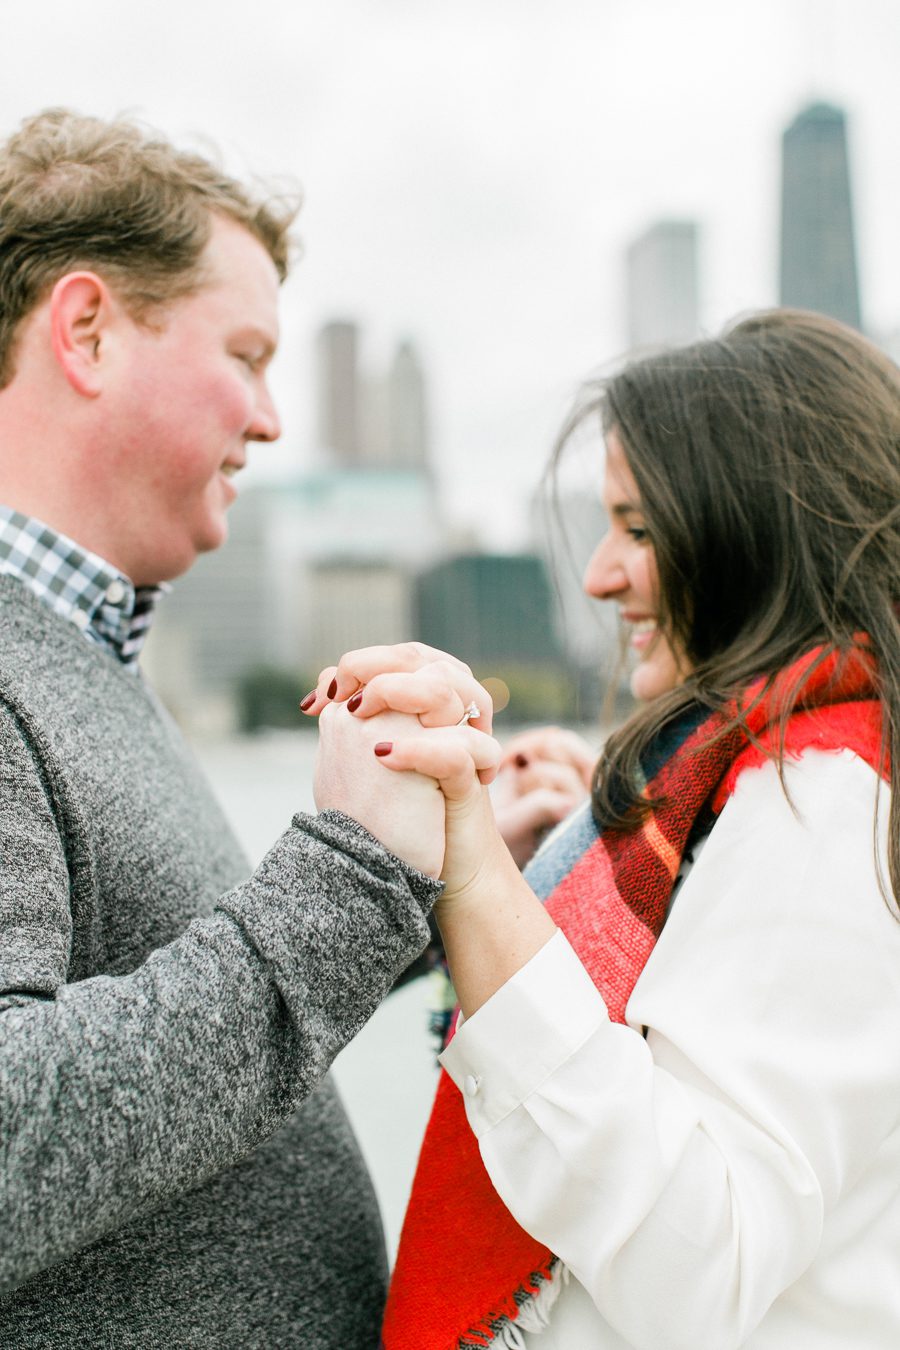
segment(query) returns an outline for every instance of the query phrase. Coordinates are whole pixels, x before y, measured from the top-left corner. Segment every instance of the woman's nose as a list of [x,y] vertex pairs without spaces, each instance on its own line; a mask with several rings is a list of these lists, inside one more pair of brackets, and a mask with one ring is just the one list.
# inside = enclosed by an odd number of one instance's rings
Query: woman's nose
[[624,567],[612,538],[608,534],[602,538],[588,562],[583,578],[583,588],[588,595],[598,599],[612,599],[627,588],[627,579]]

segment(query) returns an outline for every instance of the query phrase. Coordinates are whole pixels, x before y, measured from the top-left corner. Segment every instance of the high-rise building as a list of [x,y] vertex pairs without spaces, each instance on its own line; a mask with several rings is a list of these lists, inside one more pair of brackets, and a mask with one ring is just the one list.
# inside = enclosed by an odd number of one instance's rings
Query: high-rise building
[[317,338],[318,412],[318,442],[329,466],[336,469],[379,468],[420,471],[428,470],[428,435],[424,373],[413,342],[399,342],[387,373],[361,371],[358,357],[359,333],[355,323],[339,319],[323,325]]
[[423,470],[428,468],[428,438],[424,378],[422,367],[412,342],[405,341],[398,344],[388,376],[388,445],[392,465],[398,468]]
[[628,339],[631,348],[684,344],[697,338],[699,330],[698,225],[692,220],[659,220],[629,245],[626,258]]
[[845,118],[842,109],[819,101],[802,110],[782,135],[782,196],[780,301],[783,305],[819,311],[859,328],[861,321]]
[[279,666],[316,670],[335,658],[335,651],[410,637],[413,633],[409,579],[420,566],[429,566],[444,550],[444,530],[430,481],[421,473],[377,467],[313,472],[268,487],[269,521],[267,540],[273,578],[272,602],[278,616],[277,629],[269,638],[270,658]]
[[320,446],[336,466],[349,467],[357,465],[360,459],[360,396],[358,372],[358,329],[353,322],[337,320],[325,324],[319,332],[317,340],[318,410],[318,440]]

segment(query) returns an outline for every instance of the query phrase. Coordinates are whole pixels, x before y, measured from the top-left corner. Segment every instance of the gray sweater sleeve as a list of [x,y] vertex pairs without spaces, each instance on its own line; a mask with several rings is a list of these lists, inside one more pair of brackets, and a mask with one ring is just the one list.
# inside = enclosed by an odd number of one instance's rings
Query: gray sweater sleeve
[[361,826],[336,812],[297,817],[249,881],[223,896],[212,916],[194,921],[178,939],[153,953],[131,974],[66,981],[73,934],[65,858],[39,772],[24,747],[22,761],[0,766],[0,1219],[0,1291],[14,1288],[26,1278],[232,1164],[275,1130],[320,1080],[335,1055],[366,1021],[398,975],[428,940],[427,914],[441,887],[391,856]]

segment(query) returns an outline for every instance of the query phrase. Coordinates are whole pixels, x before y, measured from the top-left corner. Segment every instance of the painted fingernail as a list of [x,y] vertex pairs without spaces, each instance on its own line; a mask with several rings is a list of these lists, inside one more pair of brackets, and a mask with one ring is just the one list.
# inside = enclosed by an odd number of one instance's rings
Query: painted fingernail
[[379,742],[374,745],[373,750],[375,755],[379,757],[383,757],[391,753],[393,746],[393,742]]
[[333,679],[328,687],[326,697],[333,700],[337,692],[337,683],[336,679]]
[[515,756],[514,761],[515,765],[520,768],[524,768],[528,766],[529,762],[528,758],[524,754],[518,753]]
[[354,712],[360,705],[362,701],[362,693],[357,693],[347,701],[347,708],[350,712]]
[[312,706],[316,699],[316,692],[314,689],[302,699],[299,705],[301,711],[305,711]]

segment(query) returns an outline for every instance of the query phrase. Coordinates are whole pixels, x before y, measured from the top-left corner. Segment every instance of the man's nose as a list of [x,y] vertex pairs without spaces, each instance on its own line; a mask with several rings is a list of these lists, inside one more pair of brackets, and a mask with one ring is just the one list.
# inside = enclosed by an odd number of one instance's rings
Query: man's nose
[[257,401],[256,407],[247,434],[249,440],[269,442],[275,442],[281,435],[281,422],[274,401],[268,388],[264,386]]

